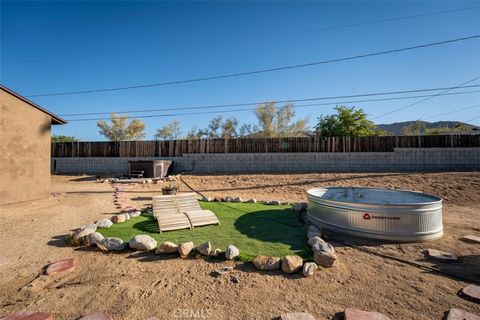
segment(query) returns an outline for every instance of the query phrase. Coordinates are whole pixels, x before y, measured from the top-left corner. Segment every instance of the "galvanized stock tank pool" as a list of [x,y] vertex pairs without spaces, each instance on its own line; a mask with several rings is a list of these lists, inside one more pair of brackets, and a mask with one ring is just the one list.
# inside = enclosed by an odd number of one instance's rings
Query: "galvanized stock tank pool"
[[307,190],[308,200],[308,218],[314,224],[322,228],[346,234],[370,238],[405,242],[430,240],[439,238],[443,235],[442,212],[442,198],[432,195],[413,191],[357,187],[327,187],[323,188],[315,188]]

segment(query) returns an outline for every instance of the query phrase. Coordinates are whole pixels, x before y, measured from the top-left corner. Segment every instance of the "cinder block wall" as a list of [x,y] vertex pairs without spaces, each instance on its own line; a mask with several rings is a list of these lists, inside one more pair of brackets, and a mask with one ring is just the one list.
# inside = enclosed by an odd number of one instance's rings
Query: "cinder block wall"
[[341,153],[259,153],[203,154],[187,154],[182,157],[166,158],[53,158],[52,168],[56,167],[56,173],[106,173],[110,174],[123,173],[128,170],[128,160],[163,159],[174,160],[174,172],[209,173],[270,173],[319,172],[352,172],[439,171],[472,170],[480,170],[480,148],[428,148],[423,149],[411,148],[401,148],[391,152]]

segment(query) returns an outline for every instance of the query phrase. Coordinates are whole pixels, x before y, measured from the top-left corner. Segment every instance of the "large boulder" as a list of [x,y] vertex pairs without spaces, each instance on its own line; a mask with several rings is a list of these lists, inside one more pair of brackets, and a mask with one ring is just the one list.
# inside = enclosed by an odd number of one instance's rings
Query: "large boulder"
[[186,258],[192,250],[194,247],[194,243],[192,242],[185,242],[181,244],[180,244],[178,248],[178,252],[179,252],[181,258]]
[[302,274],[306,277],[311,276],[314,274],[314,273],[318,268],[317,264],[313,262],[306,262],[303,266]]
[[231,260],[238,256],[239,256],[240,253],[238,248],[233,245],[228,245],[226,249],[225,256],[225,257],[227,260]]
[[347,308],[344,312],[344,320],[354,320],[365,319],[386,320],[390,320],[390,318],[380,313],[376,312],[372,312],[359,310],[358,309]]
[[110,228],[113,224],[111,220],[106,218],[102,219],[101,219],[97,221],[96,220],[96,224],[98,228]]
[[282,259],[281,268],[283,272],[288,273],[294,273],[301,269],[303,264],[303,260],[300,256],[296,255],[287,255]]
[[335,253],[333,246],[327,243],[316,243],[312,248],[312,249],[314,253],[314,262],[323,267],[328,268],[332,267],[336,262],[338,258]]
[[280,258],[271,256],[258,256],[252,261],[256,268],[261,270],[265,270],[269,271],[274,270],[278,270],[280,267],[281,262]]
[[101,233],[97,232],[93,232],[95,233],[90,234],[83,238],[85,245],[90,246],[95,246],[102,242],[104,238],[104,237]]
[[157,254],[170,253],[174,253],[178,251],[178,245],[172,242],[166,241],[167,242],[162,242],[155,252]]
[[129,242],[129,246],[130,248],[142,251],[149,251],[154,249],[157,247],[157,243],[155,239],[148,235],[135,235]]
[[79,240],[79,239],[88,235],[95,232],[97,228],[97,225],[95,224],[90,224],[83,226],[75,232],[73,236],[74,240]]
[[210,242],[206,242],[196,247],[196,250],[201,254],[205,256],[209,256],[211,251],[211,244]]
[[53,320],[53,316],[51,314],[42,312],[24,311],[20,311],[13,314],[11,314],[1,318],[3,320],[33,320]]
[[93,311],[82,317],[77,320],[113,320],[113,319],[109,314],[99,311]]
[[245,201],[247,203],[257,203],[257,200],[254,198],[252,198]]
[[114,237],[105,237],[101,242],[101,243],[96,245],[103,251],[107,251],[105,252],[112,251],[122,251],[126,249],[126,245],[122,239]]
[[480,320],[480,316],[478,316],[468,312],[461,309],[455,308],[451,308],[447,316],[446,320]]
[[243,199],[240,197],[236,197],[232,199],[232,202],[237,203],[243,202]]

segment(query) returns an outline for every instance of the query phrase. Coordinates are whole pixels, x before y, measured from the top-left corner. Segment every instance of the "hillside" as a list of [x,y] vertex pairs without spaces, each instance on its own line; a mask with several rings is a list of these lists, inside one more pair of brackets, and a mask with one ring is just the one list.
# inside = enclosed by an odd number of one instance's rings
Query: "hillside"
[[[417,121],[406,121],[404,122],[399,122],[388,124],[378,124],[377,126],[381,129],[391,133],[395,135],[402,135],[403,128],[412,124]],[[432,122],[422,121],[426,126],[428,128],[442,128],[446,127],[450,128],[454,126],[459,123],[467,127],[472,128],[478,128],[476,126],[461,122],[457,121],[444,121]]]

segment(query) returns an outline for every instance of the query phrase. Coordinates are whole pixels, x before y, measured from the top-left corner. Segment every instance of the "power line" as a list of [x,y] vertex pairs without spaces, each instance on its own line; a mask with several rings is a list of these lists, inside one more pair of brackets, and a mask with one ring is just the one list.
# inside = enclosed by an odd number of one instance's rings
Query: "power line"
[[453,111],[440,114],[438,114],[433,116],[427,117],[423,117],[419,119],[427,120],[435,118],[442,116],[456,113],[467,110],[474,108],[480,107],[480,104],[476,104],[476,105],[465,107],[466,108],[457,109]]
[[[361,26],[378,24],[398,21],[418,18],[445,14],[463,11],[480,9],[480,7],[469,7],[465,8],[455,9],[407,16],[389,18],[370,21],[347,24],[327,27],[324,27],[280,33],[268,34],[241,38],[240,40],[252,40],[285,36],[331,30],[335,30]],[[93,55],[86,55],[66,57],[49,58],[25,60],[6,62],[2,62],[3,65],[50,61],[57,61],[90,58],[96,57],[129,54],[140,52],[155,52],[159,50],[129,50],[127,51],[105,52],[105,53]],[[161,50],[176,47],[192,47],[206,45],[212,45],[226,43],[236,42],[239,40],[233,40],[231,41],[218,41],[203,43],[182,45],[178,46],[167,46],[159,49]],[[17,30],[11,30],[3,31],[0,33],[4,34],[12,32],[20,32],[46,28],[45,27]]]
[[467,123],[480,118],[480,116],[477,116],[475,117],[465,121]]
[[326,100],[337,99],[352,98],[385,95],[391,95],[423,92],[436,91],[448,89],[460,89],[480,87],[480,85],[468,85],[470,86],[452,87],[433,88],[410,90],[385,92],[338,96],[306,98],[300,99],[279,100],[273,99],[261,101],[244,103],[209,105],[185,107],[171,107],[156,109],[151,109],[119,111],[100,112],[84,113],[63,114],[59,115],[63,117],[68,116],[75,116],[98,115],[104,115],[112,113],[120,114],[131,113],[139,113],[152,112],[165,111],[188,110],[197,109],[216,108],[235,107],[261,104],[270,101],[278,103],[289,103],[309,101]]
[[393,110],[375,117],[374,116],[373,120],[398,112],[406,109],[423,102],[429,100],[449,91],[475,81],[479,79],[480,77],[480,76],[478,76],[455,87],[444,90],[439,93],[407,105]]
[[[243,109],[226,110],[214,111],[205,111],[182,113],[163,114],[155,115],[133,116],[128,116],[125,118],[136,118],[134,119],[143,118],[171,117],[178,116],[188,115],[211,114],[226,113],[251,111],[255,111],[257,108],[245,108]],[[352,103],[383,101],[414,98],[428,96],[432,95],[418,95],[416,96],[402,97],[384,98],[364,100],[359,100],[336,102],[332,102],[311,104],[299,105],[294,106],[294,108],[301,108],[315,106],[334,105],[332,104],[338,105]],[[86,118],[82,119],[69,119],[68,122],[85,121],[109,120],[112,118]],[[476,93],[480,92],[480,90],[473,91],[462,92],[452,93],[447,93],[442,95],[454,95],[470,93]]]
[[318,65],[343,61],[359,59],[387,54],[407,51],[429,47],[476,39],[480,37],[480,35],[474,35],[465,37],[436,42],[414,46],[365,54],[326,60],[294,65],[284,66],[266,69],[242,72],[215,76],[195,78],[191,79],[149,84],[130,86],[88,90],[38,94],[30,95],[26,97],[58,96],[63,95],[85,94],[114,91],[134,89],[170,85],[197,82],[211,80],[228,78],[279,71],[299,68],[310,67]]

